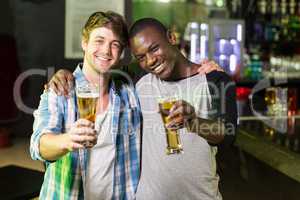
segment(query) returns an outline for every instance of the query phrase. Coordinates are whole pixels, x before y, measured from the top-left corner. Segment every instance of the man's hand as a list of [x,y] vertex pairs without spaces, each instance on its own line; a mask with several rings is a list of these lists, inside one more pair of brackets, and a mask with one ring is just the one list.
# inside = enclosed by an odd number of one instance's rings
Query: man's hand
[[196,116],[194,107],[185,101],[183,100],[179,100],[178,102],[177,100],[170,110],[170,112],[168,116],[168,121],[170,122],[166,124],[166,127],[171,130],[177,130],[184,127],[187,123],[185,123],[195,118]]
[[70,91],[73,87],[74,79],[73,74],[68,70],[60,69],[62,70],[57,71],[55,75],[52,77],[47,86],[47,88],[49,87],[54,90],[57,95],[61,95],[68,96],[68,95]]
[[72,126],[69,131],[65,135],[65,142],[61,143],[64,145],[62,149],[66,149],[69,151],[73,151],[79,149],[86,148],[90,148],[97,144],[97,134],[95,128],[94,130],[94,125],[91,121],[84,119],[78,119]]
[[217,71],[219,71],[224,72],[224,71],[216,62],[207,60],[203,60],[200,64],[200,66],[198,70],[198,73],[201,74],[206,74],[216,70]]
[[224,133],[225,129],[224,124],[219,121],[214,121],[206,119],[198,118],[196,115],[194,107],[188,103],[182,100],[179,101],[176,101],[176,102],[170,110],[170,112],[168,116],[168,121],[170,122],[166,124],[166,128],[175,131],[181,128],[185,127],[187,128],[189,132],[193,132],[207,140],[209,143],[213,144],[217,144],[224,140]]
[[97,135],[94,129],[94,124],[86,119],[79,119],[72,125],[67,133],[55,134],[57,133],[46,133],[41,136],[39,146],[41,155],[45,160],[49,160],[54,161],[60,158],[70,151],[74,151],[80,149],[93,147],[97,142]]

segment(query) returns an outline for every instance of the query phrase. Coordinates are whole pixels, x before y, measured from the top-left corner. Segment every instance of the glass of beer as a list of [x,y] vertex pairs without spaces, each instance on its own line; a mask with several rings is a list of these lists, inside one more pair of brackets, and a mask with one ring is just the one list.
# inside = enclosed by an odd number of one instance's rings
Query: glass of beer
[[169,113],[170,110],[176,101],[175,99],[166,99],[164,100],[159,100],[159,111],[162,117],[166,133],[166,141],[167,143],[166,152],[169,156],[171,154],[175,154],[182,153],[183,151],[183,149],[178,131],[171,130],[166,128],[166,125],[169,121],[167,117],[168,117]]
[[79,117],[82,118],[95,122],[96,115],[96,111],[97,103],[99,96],[99,90],[95,85],[89,84],[85,84],[87,85],[84,85],[76,87],[77,103],[78,107]]

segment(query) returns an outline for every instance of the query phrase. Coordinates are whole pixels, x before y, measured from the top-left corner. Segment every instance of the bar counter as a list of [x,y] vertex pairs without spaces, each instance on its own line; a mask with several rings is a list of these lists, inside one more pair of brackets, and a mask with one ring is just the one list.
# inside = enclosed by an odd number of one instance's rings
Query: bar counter
[[299,139],[299,135],[300,131],[297,129],[294,130],[298,132],[294,134],[293,143],[297,145],[296,149],[288,146],[289,142],[290,138],[285,134],[277,133],[277,136],[266,135],[264,128],[265,127],[262,122],[254,121],[250,121],[245,125],[241,126],[238,131],[237,137],[235,142],[235,146],[239,148],[239,150],[243,151],[247,153],[278,171],[295,180],[300,183],[300,156],[298,144],[294,143],[296,137]]

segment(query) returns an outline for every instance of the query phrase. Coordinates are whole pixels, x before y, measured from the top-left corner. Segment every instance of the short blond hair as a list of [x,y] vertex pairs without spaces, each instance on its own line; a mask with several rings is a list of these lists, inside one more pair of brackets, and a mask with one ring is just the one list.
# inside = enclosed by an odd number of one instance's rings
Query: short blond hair
[[114,34],[119,37],[123,46],[127,46],[128,42],[128,30],[127,25],[123,17],[119,14],[112,11],[103,12],[99,11],[94,13],[90,16],[82,30],[82,36],[83,40],[88,41],[89,39],[90,33],[95,29],[101,27],[105,27],[111,29]]

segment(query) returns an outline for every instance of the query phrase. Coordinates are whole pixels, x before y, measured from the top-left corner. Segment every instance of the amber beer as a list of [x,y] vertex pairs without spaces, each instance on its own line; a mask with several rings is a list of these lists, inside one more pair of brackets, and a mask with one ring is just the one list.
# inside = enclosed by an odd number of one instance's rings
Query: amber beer
[[80,118],[84,118],[93,122],[95,122],[96,114],[96,110],[97,102],[99,97],[99,93],[97,89],[89,85],[85,85],[87,86],[78,87],[76,90],[77,94],[77,101],[79,116]]
[[175,102],[175,100],[171,100],[167,101],[163,101],[159,102],[159,108],[162,118],[165,127],[166,133],[166,139],[167,145],[166,152],[168,155],[171,154],[182,153],[183,151],[182,145],[180,139],[180,137],[177,131],[175,131],[167,129],[165,125],[169,122],[168,118],[167,118],[169,114],[169,111]]

